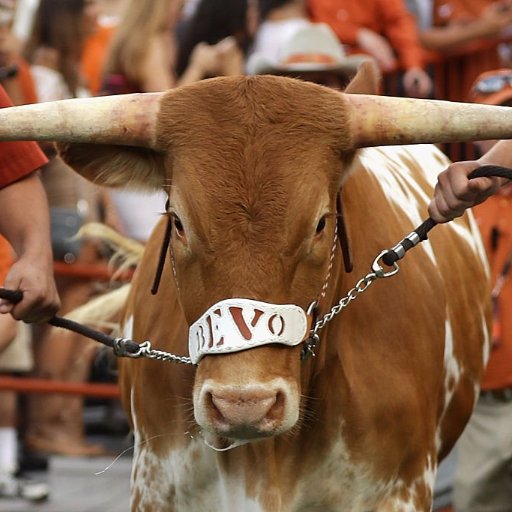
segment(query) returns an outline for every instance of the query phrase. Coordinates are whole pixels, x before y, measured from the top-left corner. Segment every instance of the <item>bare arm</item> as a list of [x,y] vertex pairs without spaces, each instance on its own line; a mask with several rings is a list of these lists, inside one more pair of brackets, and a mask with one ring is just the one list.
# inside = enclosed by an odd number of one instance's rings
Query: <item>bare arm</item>
[[434,27],[420,32],[420,41],[424,48],[431,50],[452,50],[464,44],[477,39],[499,37],[499,33],[506,27],[512,23],[512,9],[506,9],[498,4],[492,4],[486,9],[481,17],[475,19],[465,23],[455,23],[442,27]]
[[0,300],[0,313],[11,313],[15,318],[30,322],[47,320],[57,311],[60,306],[53,275],[53,260],[51,248],[48,207],[44,189],[37,174],[33,173],[28,176],[0,190],[0,231],[9,241],[17,254],[18,258],[6,277],[5,286],[10,289],[18,289],[24,292],[24,299],[16,305]]
[[173,88],[176,84],[176,80],[171,68],[172,61],[171,48],[171,40],[165,34],[161,34],[149,42],[148,50],[145,59],[141,66],[141,84],[144,92],[157,92]]
[[442,223],[462,215],[466,209],[482,202],[509,181],[503,178],[478,178],[470,180],[467,177],[471,171],[483,165],[497,165],[507,167],[512,167],[512,140],[502,140],[495,145],[484,155],[479,159],[475,161],[454,162],[438,176],[438,182],[435,188],[434,197],[430,203],[428,210],[431,217],[436,221]]

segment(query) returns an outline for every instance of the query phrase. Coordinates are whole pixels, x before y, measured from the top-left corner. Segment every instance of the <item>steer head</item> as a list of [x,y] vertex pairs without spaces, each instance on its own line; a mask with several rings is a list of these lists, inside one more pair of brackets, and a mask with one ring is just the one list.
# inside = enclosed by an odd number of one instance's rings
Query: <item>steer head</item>
[[164,93],[120,96],[68,101],[7,109],[0,112],[0,139],[58,140],[62,157],[83,176],[101,185],[164,189],[169,195],[169,218],[173,225],[172,250],[176,287],[184,315],[191,329],[191,350],[199,362],[193,391],[195,418],[204,431],[226,439],[247,440],[283,433],[293,427],[299,418],[301,387],[301,342],[308,333],[306,311],[320,296],[333,259],[339,258],[335,235],[337,194],[357,149],[366,146],[501,138],[512,135],[512,117],[506,108],[432,101],[348,94],[287,78],[262,76],[212,79]]

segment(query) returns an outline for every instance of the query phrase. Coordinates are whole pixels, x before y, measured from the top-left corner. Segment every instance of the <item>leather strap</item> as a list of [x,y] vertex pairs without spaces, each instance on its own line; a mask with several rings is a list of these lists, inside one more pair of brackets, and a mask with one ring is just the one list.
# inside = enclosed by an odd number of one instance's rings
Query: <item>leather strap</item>
[[342,191],[340,190],[337,196],[337,228],[338,238],[340,242],[344,265],[345,272],[350,273],[353,269],[353,264],[350,250],[349,241],[344,218],[343,203],[341,196],[342,196]]

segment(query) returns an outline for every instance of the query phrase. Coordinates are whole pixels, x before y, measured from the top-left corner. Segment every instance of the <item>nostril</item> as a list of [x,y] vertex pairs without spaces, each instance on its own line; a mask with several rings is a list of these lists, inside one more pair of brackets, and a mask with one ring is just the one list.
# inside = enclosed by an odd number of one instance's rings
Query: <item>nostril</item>
[[207,409],[209,410],[213,421],[217,422],[221,422],[224,418],[224,417],[219,409],[216,404],[216,399],[212,393],[209,392],[205,394],[205,401]]
[[270,408],[266,415],[266,419],[270,420],[274,420],[274,421],[283,419],[284,414],[285,406],[285,394],[282,392],[277,392],[274,403]]

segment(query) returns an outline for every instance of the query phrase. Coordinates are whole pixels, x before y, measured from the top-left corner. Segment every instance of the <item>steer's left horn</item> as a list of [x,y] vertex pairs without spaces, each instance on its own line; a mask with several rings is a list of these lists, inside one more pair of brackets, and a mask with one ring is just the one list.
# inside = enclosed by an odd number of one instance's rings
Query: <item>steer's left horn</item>
[[166,93],[142,93],[89,98],[81,98],[34,104],[0,109],[0,140],[17,140],[56,141],[78,143],[93,143],[147,147],[158,150],[156,139],[156,126],[161,98]]
[[512,138],[512,108],[478,104],[460,103],[447,101],[350,94],[342,94],[351,107],[351,115],[353,143],[357,147],[444,142],[459,142],[475,140],[487,140],[505,138]]

